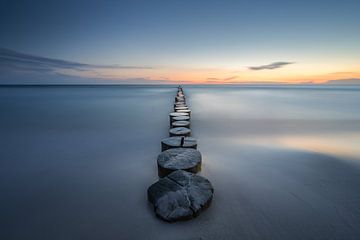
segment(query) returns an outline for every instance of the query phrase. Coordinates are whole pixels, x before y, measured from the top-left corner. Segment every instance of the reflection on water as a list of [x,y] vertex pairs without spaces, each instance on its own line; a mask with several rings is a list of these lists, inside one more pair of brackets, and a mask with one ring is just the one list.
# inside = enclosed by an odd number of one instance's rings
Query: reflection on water
[[278,139],[273,139],[273,141],[277,142],[281,145],[290,147],[295,149],[299,149],[318,152],[336,156],[339,157],[345,157],[357,159],[360,159],[360,133],[346,133],[341,133],[325,135],[319,135],[297,136],[288,136],[282,137]]
[[296,149],[314,151],[321,153],[343,156],[360,159],[360,112],[357,108],[360,104],[360,91],[359,87],[329,88],[284,88],[280,87],[264,88],[254,88],[226,87],[217,89],[211,88],[191,88],[191,104],[197,114],[193,116],[202,128],[212,129],[206,132],[206,137],[221,137],[230,141],[245,144],[259,145],[269,147],[290,147]]

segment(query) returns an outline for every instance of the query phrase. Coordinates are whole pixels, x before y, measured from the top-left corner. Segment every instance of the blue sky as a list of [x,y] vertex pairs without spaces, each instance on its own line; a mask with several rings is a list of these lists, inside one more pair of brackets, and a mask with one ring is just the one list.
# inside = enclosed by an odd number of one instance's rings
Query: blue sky
[[[170,1],[15,1],[1,1],[0,6],[1,48],[35,56],[94,65],[111,65],[140,67],[140,69],[110,71],[96,68],[97,74],[61,71],[61,80],[65,76],[116,80],[135,79],[177,81],[186,81],[205,82],[208,78],[224,79],[236,76],[239,81],[265,81],[267,75],[270,81],[308,81],[312,79],[329,80],[340,78],[358,78],[360,69],[360,1]],[[251,71],[251,67],[268,65],[277,62],[293,62],[280,68]],[[8,81],[3,78],[11,78],[11,73],[1,76],[0,81]],[[51,77],[56,78],[59,71],[55,71]],[[348,73],[340,76],[336,73]],[[21,79],[21,74],[17,74],[17,78]]]

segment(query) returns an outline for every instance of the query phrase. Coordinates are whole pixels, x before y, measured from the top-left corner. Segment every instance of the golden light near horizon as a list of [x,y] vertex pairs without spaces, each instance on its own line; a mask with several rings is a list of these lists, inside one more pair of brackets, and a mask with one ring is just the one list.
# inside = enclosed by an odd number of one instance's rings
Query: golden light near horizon
[[97,78],[111,80],[115,82],[125,79],[131,79],[144,78],[150,81],[161,80],[165,83],[180,82],[184,84],[222,84],[245,83],[285,83],[290,84],[313,83],[325,83],[331,80],[360,78],[360,71],[355,67],[346,69],[342,66],[332,65],[323,65],[315,66],[311,64],[295,63],[284,67],[276,69],[267,69],[254,71],[246,67],[232,68],[199,68],[169,67],[163,66],[146,69],[99,69],[87,71],[64,70],[60,72],[72,75],[77,75],[90,78]]

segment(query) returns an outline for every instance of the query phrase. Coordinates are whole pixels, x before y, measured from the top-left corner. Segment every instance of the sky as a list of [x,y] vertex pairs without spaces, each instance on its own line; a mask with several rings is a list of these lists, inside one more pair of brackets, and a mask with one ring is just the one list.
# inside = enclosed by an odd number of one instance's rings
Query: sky
[[49,0],[37,1],[0,0],[0,84],[37,83],[43,84],[58,83],[127,83],[204,83],[208,84],[227,83],[360,83],[360,1],[347,0],[341,1],[326,0],[308,1],[254,1],[171,0],[117,1],[68,0],[56,1]]

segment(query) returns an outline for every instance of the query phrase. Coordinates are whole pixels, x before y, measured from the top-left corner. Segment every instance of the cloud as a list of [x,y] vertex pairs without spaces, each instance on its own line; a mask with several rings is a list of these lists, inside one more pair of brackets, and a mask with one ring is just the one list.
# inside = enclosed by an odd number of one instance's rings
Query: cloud
[[152,69],[152,67],[144,66],[134,66],[112,65],[101,65],[82,63],[63,60],[60,59],[48,58],[34,55],[26,54],[3,48],[0,48],[0,67],[10,69],[22,71],[50,72],[54,72],[59,69],[66,70],[86,71],[100,69]]
[[339,79],[333,80],[329,80],[324,84],[343,85],[360,85],[360,78],[352,78],[348,79]]
[[230,76],[232,77],[222,78],[217,78],[211,77],[206,79],[210,82],[224,81],[226,81],[224,82],[232,80],[237,78],[239,76]]
[[281,68],[285,66],[290,64],[294,64],[294,62],[274,62],[266,65],[254,66],[252,66],[248,67],[248,69],[256,71],[259,70],[269,70]]
[[58,83],[80,82],[84,83],[103,82],[107,80],[114,83],[114,80],[139,83],[152,82],[164,82],[160,79],[153,80],[142,78],[127,78],[112,74],[110,70],[134,70],[153,69],[153,67],[147,66],[108,65],[104,65],[90,64],[70,61],[52,58],[43,57],[29,54],[22,53],[4,48],[0,48],[0,84],[6,84],[31,83],[33,82],[46,84],[55,82]]

